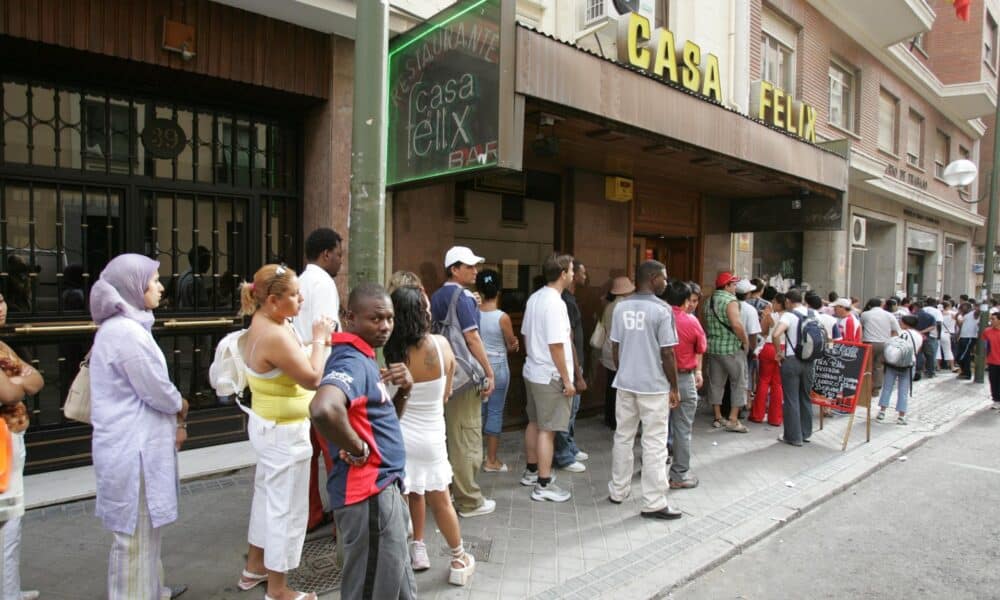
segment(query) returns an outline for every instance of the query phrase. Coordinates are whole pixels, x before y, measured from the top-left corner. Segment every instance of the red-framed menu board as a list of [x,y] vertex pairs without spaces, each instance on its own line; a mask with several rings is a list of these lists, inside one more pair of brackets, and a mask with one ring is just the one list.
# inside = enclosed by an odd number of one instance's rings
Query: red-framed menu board
[[844,412],[853,413],[863,388],[863,380],[871,351],[871,345],[850,342],[836,341],[827,346],[825,355],[813,362],[813,381],[810,397],[813,403]]

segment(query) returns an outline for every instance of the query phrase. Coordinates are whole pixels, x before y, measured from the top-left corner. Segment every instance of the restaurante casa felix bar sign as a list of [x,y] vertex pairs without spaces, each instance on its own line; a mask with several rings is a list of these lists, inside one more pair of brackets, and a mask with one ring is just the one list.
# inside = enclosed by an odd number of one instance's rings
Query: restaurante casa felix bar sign
[[518,168],[520,149],[514,149],[514,0],[466,0],[438,13],[423,24],[394,39],[389,49],[388,150],[387,182],[389,186],[481,169],[501,167]]

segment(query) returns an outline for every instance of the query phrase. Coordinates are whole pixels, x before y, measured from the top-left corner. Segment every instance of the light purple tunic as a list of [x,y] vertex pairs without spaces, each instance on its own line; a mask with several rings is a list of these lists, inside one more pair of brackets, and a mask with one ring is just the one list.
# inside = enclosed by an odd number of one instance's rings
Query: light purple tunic
[[152,527],[158,528],[177,520],[178,480],[175,446],[177,414],[182,408],[181,396],[169,379],[165,358],[151,334],[154,314],[146,308],[144,295],[160,264],[142,255],[123,253],[110,261],[90,291],[91,315],[100,327],[95,337],[90,359],[91,417],[93,428],[92,449],[97,491],[96,514],[110,531],[131,535],[136,531],[141,469]]

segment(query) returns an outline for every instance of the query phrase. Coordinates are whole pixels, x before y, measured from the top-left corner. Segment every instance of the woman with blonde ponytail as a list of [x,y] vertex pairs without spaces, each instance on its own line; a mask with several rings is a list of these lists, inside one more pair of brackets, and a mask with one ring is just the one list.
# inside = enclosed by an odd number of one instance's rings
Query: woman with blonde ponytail
[[252,408],[247,410],[249,439],[258,456],[248,537],[249,547],[247,561],[238,583],[240,590],[248,590],[267,582],[265,600],[316,600],[315,594],[298,593],[287,588],[286,572],[299,566],[308,517],[309,462],[312,452],[310,440],[309,404],[322,377],[324,354],[322,346],[329,344],[333,321],[323,317],[312,324],[312,338],[304,345],[289,320],[298,314],[303,301],[296,272],[282,265],[268,264],[257,271],[252,282],[242,284],[240,315],[252,315],[251,325],[241,341],[247,372],[247,380],[252,393]]

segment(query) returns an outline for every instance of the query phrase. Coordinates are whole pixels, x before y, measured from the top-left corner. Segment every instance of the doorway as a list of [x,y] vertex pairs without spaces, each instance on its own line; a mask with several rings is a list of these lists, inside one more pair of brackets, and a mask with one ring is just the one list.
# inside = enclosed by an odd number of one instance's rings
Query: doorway
[[677,237],[671,238],[660,236],[634,236],[633,241],[633,266],[637,266],[642,262],[648,260],[655,260],[665,264],[669,278],[685,281],[693,281],[694,273],[694,238]]
[[906,292],[908,296],[919,297],[923,295],[923,276],[924,270],[925,254],[921,252],[908,251],[906,278]]

